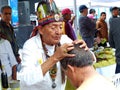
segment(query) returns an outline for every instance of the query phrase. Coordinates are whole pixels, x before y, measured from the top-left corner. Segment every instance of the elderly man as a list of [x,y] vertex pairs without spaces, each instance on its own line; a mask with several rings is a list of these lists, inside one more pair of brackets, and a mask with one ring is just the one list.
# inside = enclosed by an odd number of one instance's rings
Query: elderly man
[[37,12],[39,26],[38,27],[38,32],[36,36],[34,36],[25,42],[24,46],[23,47],[23,53],[22,68],[19,74],[20,76],[21,86],[21,90],[54,90],[64,90],[65,88],[65,82],[64,75],[61,71],[61,69],[59,61],[65,57],[72,57],[75,55],[73,54],[67,54],[68,51],[73,49],[73,43],[79,43],[83,44],[79,47],[85,47],[86,50],[87,48],[85,43],[83,40],[77,41],[79,40],[73,41],[66,36],[67,35],[62,35],[62,23],[59,12],[53,0],[49,1],[51,2],[43,1],[42,1],[38,3]]
[[90,51],[86,51],[82,48],[79,47],[79,44],[75,44],[77,45],[74,45],[74,49],[68,52],[68,54],[75,54],[75,57],[69,58],[71,57],[67,57],[63,59],[60,61],[61,63],[62,68],[65,73],[68,77],[68,78],[71,82],[76,88],[78,90],[115,90],[115,88],[112,82],[111,82],[96,72],[92,64],[93,64],[94,60],[95,60],[95,56]]

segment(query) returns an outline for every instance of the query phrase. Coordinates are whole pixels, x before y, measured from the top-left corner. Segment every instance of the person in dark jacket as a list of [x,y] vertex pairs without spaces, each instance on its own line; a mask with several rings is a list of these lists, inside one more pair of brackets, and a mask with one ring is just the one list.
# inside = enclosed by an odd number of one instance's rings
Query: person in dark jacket
[[90,19],[87,15],[88,14],[88,10],[87,6],[83,5],[82,4],[79,8],[79,12],[81,13],[79,20],[79,30],[81,35],[83,39],[86,43],[89,48],[92,48],[94,43],[94,38],[96,30],[95,27],[96,29],[96,25],[94,21]]
[[120,36],[120,24],[119,26],[120,22],[120,17],[116,18],[112,18],[111,20],[113,21],[109,22],[110,26],[109,35],[108,34],[109,38],[109,43],[111,47],[116,49],[115,54],[116,58],[116,62],[117,66],[116,64],[116,69],[115,73],[120,73],[120,38],[119,40]]
[[4,38],[5,39],[7,39],[10,43],[12,47],[14,54],[18,63],[22,62],[21,61],[20,57],[19,56],[18,50],[19,50],[16,39],[15,34],[13,28],[13,27],[10,23],[11,20],[12,10],[10,6],[3,6],[1,9],[1,14],[0,27],[1,31],[0,32],[0,36]]
[[114,18],[118,18],[119,16],[119,8],[117,7],[112,7],[111,6],[110,11],[112,15],[109,20],[109,23],[112,22],[113,17]]

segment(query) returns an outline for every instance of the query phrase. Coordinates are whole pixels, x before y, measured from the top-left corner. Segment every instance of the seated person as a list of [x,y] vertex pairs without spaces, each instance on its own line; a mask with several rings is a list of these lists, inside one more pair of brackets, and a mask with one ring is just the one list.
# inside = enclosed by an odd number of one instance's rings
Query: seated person
[[75,44],[77,45],[74,45],[74,49],[68,52],[68,54],[76,54],[74,55],[76,56],[71,58],[67,57],[61,60],[61,65],[64,72],[68,77],[68,78],[73,85],[74,85],[77,90],[115,90],[115,88],[113,84],[108,80],[96,72],[93,66],[94,56],[90,51],[86,51],[83,49],[79,47],[79,44]]
[[[12,48],[8,40],[6,40],[0,37],[0,58],[2,65],[3,67],[4,65],[4,68],[7,73],[8,79],[10,80],[11,79],[16,80],[16,74],[17,76],[16,72],[16,68],[17,62],[12,50]],[[1,74],[1,69],[0,72]]]

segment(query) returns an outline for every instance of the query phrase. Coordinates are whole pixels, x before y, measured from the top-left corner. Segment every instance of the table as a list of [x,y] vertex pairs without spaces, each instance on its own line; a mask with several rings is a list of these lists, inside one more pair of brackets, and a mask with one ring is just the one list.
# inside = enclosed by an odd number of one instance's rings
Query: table
[[109,78],[109,77],[113,77],[111,76],[115,75],[116,64],[115,59],[116,58],[112,59],[111,59],[107,61],[105,60],[95,63],[94,66],[97,72],[102,75]]
[[108,77],[108,78],[113,76],[114,74],[115,76],[115,72],[116,64],[112,64],[114,65],[111,65],[99,68],[96,68],[96,71],[100,74],[106,77]]
[[116,63],[115,59],[116,61],[115,53],[115,49],[111,48],[99,48],[98,50],[94,51],[95,55],[96,55],[97,61],[94,65],[95,68],[98,73],[106,77],[108,77],[108,78],[113,76],[114,74],[115,76]]
[[0,82],[0,90],[20,90],[20,81],[18,80],[13,80],[9,81],[9,88],[2,88],[1,81]]
[[65,90],[76,90],[73,85],[72,85],[68,79],[67,78],[67,82],[66,85]]

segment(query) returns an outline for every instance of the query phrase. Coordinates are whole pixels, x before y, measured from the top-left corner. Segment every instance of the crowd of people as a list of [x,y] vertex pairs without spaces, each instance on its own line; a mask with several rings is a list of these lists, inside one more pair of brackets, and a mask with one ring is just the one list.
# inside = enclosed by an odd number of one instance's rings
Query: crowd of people
[[[38,25],[35,28],[31,34],[30,38],[24,43],[22,50],[22,57],[21,59],[19,53],[18,54],[19,48],[17,44],[15,33],[13,27],[10,22],[11,20],[12,10],[10,6],[3,6],[1,9],[0,32],[0,59],[3,66],[4,66],[9,78],[17,81],[17,69],[20,63],[21,64],[21,68],[19,72],[19,78],[21,86],[21,90],[49,90],[61,90],[65,90],[65,88],[67,77],[71,82],[77,90],[96,90],[94,85],[98,86],[97,89],[98,90],[104,89],[115,90],[115,89],[111,82],[96,72],[93,66],[93,62],[95,61],[95,57],[93,53],[88,49],[94,47],[94,43],[97,42],[98,46],[106,47],[108,42],[110,46],[116,49],[116,61],[117,65],[116,69],[116,73],[120,73],[120,62],[119,58],[120,54],[119,35],[119,27],[118,23],[120,22],[118,15],[119,10],[118,7],[114,7],[111,9],[112,16],[109,21],[110,25],[110,29],[108,34],[108,26],[105,20],[107,12],[101,12],[100,17],[97,21],[96,17],[96,13],[95,9],[90,9],[89,14],[88,13],[89,8],[85,5],[80,5],[79,8],[80,15],[79,20],[79,33],[82,39],[78,39],[73,26],[76,16],[72,16],[73,11],[68,8],[64,9],[60,12],[53,0],[48,1],[41,1],[38,3],[36,15],[37,14]],[[103,45],[101,42],[104,38],[106,41]]]

